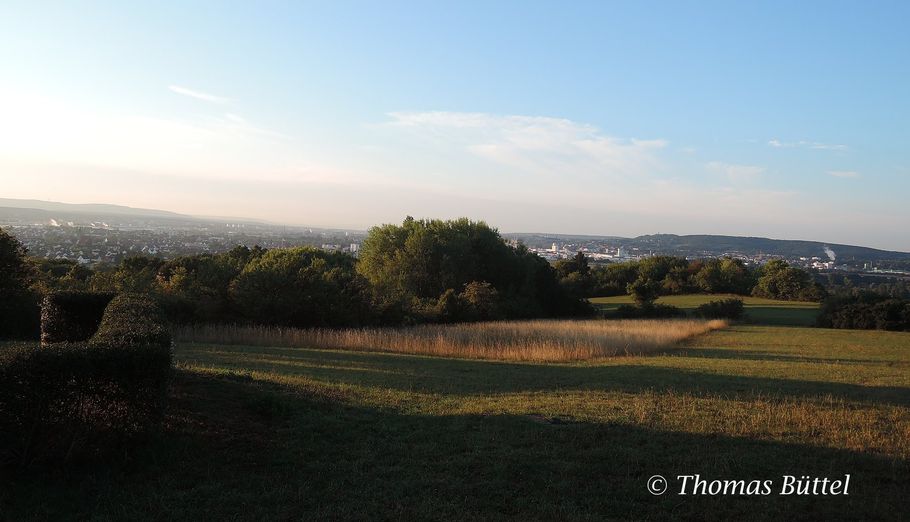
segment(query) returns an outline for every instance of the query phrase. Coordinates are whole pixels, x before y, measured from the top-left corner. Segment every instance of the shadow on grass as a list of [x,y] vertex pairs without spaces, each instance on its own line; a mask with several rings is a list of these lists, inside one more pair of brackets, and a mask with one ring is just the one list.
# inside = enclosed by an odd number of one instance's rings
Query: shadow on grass
[[[326,396],[309,396],[295,390],[259,382],[180,372],[174,388],[167,428],[159,440],[120,464],[100,466],[84,461],[81,467],[55,473],[33,470],[4,485],[0,507],[9,520],[125,519],[196,520],[374,519],[497,520],[710,519],[897,519],[909,508],[903,488],[909,468],[908,463],[853,452],[727,437],[662,432],[621,425],[585,424],[553,424],[524,416],[421,416],[380,409],[353,407]],[[835,477],[852,474],[849,497],[732,497],[652,496],[644,487],[649,476],[666,475],[675,489],[677,474],[699,474],[708,479],[771,479],[779,486],[783,474]]]
[[[744,322],[755,325],[811,327],[815,325],[820,312],[818,308],[795,306],[765,305],[748,305],[744,307],[745,313]],[[593,303],[595,308],[600,312],[611,313],[616,311],[621,304],[615,303]],[[683,306],[679,307],[691,317],[694,313],[696,306]]]
[[896,364],[896,362],[888,359],[863,359],[844,357],[816,357],[804,355],[797,353],[786,354],[754,350],[716,349],[699,347],[691,348],[683,346],[671,353],[689,357],[695,357],[717,359],[768,361],[797,362],[806,362],[826,364],[856,364],[863,365],[867,364],[889,366]]
[[327,381],[411,391],[465,395],[480,395],[558,390],[609,391],[636,393],[647,390],[668,391],[698,395],[723,395],[735,398],[748,398],[756,395],[801,398],[814,398],[831,396],[849,401],[879,404],[910,405],[910,390],[902,387],[876,387],[842,383],[717,374],[684,369],[627,364],[621,365],[562,365],[528,364],[462,359],[454,359],[375,353],[331,351],[290,348],[255,348],[235,347],[229,351],[220,347],[211,351],[201,350],[185,353],[180,360],[199,361],[219,367],[282,373]]
[[775,306],[769,306],[754,305],[745,307],[746,320],[754,324],[767,325],[796,326],[814,326],[819,315],[820,311],[816,308],[804,308],[794,307],[790,308]]

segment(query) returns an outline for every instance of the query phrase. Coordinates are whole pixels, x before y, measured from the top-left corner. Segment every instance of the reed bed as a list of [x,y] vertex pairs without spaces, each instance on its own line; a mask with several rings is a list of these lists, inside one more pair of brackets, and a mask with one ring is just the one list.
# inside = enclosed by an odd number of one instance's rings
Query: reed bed
[[633,355],[651,353],[666,349],[685,339],[727,326],[727,322],[718,320],[580,320],[531,320],[419,326],[392,328],[326,329],[301,329],[259,326],[223,325],[202,325],[183,327],[174,334],[178,341],[200,343],[372,351],[462,358],[522,361],[559,362],[590,360],[620,355]]

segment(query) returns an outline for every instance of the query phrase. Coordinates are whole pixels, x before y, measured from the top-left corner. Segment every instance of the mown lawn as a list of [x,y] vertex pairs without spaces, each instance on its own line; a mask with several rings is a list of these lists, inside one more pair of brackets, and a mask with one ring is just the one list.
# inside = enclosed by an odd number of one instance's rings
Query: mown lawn
[[[811,302],[784,301],[746,296],[742,296],[722,294],[691,294],[687,295],[679,295],[663,296],[658,299],[658,303],[675,306],[689,313],[700,305],[711,301],[729,298],[737,298],[743,300],[746,313],[745,321],[756,324],[810,326],[814,325],[819,311],[819,304]],[[602,311],[613,311],[621,305],[635,303],[630,295],[592,298],[589,301]]]
[[[760,326],[738,326],[697,338],[663,354],[575,364],[510,363],[359,352],[192,344],[177,346],[179,369],[166,428],[146,449],[114,460],[76,462],[65,471],[32,470],[6,479],[0,505],[6,519],[304,520],[317,519],[485,520],[728,519],[899,519],[910,511],[906,490],[910,461],[910,334]],[[785,474],[835,477],[852,474],[849,497],[718,497],[651,495],[644,485],[653,474],[671,477],[684,473],[722,479],[776,479]]]

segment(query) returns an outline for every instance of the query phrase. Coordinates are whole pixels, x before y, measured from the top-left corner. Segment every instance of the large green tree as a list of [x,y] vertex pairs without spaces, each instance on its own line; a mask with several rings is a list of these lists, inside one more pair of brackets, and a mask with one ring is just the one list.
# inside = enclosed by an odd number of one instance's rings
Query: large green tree
[[811,274],[801,269],[791,266],[783,260],[772,260],[762,267],[756,284],[752,291],[753,296],[787,300],[818,301],[824,298],[826,293],[822,287],[813,281]]
[[416,220],[409,217],[400,225],[383,225],[371,229],[360,250],[358,270],[376,289],[389,296],[415,296],[419,298],[437,298],[448,288],[459,290],[472,281],[487,281],[498,289],[510,279],[511,248],[503,242],[497,231],[482,222],[469,220],[465,218],[450,221],[436,220]]
[[[472,221],[465,218],[454,220],[416,220],[409,217],[400,225],[387,224],[371,229],[361,248],[358,270],[370,283],[377,306],[381,309],[395,308],[406,313],[408,309],[435,306],[448,289],[460,295],[471,282],[487,282],[499,301],[497,308],[507,317],[522,317],[568,315],[578,313],[583,306],[560,287],[555,271],[548,262],[521,246],[514,248],[507,244],[495,229],[480,221]],[[444,300],[449,303],[454,302],[450,293]]]

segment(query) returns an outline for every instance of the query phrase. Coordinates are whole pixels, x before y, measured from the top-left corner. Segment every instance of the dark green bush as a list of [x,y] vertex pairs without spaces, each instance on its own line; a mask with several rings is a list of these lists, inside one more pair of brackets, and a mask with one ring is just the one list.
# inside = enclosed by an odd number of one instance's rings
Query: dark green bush
[[4,295],[0,292],[0,331],[0,339],[13,340],[36,340],[40,334],[40,300],[38,296],[28,294],[12,295]]
[[870,293],[864,293],[859,295],[831,297],[824,302],[818,320],[818,325],[823,327],[845,329],[873,329],[897,331],[910,331],[910,300],[890,298]]
[[41,306],[41,344],[64,342],[76,342],[88,340],[97,330],[106,307],[114,297],[114,293],[101,293],[74,291],[64,291],[48,294],[44,299]]
[[0,461],[7,464],[24,465],[37,460],[65,460],[74,452],[87,447],[106,449],[158,425],[163,417],[168,383],[172,373],[171,341],[154,301],[144,296],[120,295],[113,299],[106,309],[97,333],[87,341],[76,343],[51,343],[39,347],[33,344],[11,346],[0,351]]
[[433,310],[435,316],[434,319],[439,322],[446,323],[453,323],[465,321],[468,315],[467,311],[468,305],[460,294],[458,294],[452,289],[447,289],[439,298]]
[[369,319],[369,296],[366,290],[366,281],[355,272],[355,258],[339,252],[325,252],[309,246],[296,248],[271,250],[250,262],[230,284],[229,293],[233,304],[244,319],[257,323],[299,327],[338,327],[365,324]]
[[694,315],[701,318],[724,319],[738,320],[742,318],[744,314],[744,309],[743,300],[736,298],[729,298],[721,300],[711,301],[698,306],[694,311]]
[[613,313],[607,315],[608,318],[627,319],[652,319],[685,317],[685,312],[677,307],[671,305],[657,304],[652,303],[641,305],[620,305]]
[[0,339],[35,339],[39,329],[38,318],[39,314],[38,297],[28,288],[32,277],[32,268],[27,257],[27,250],[15,237],[0,228]]

